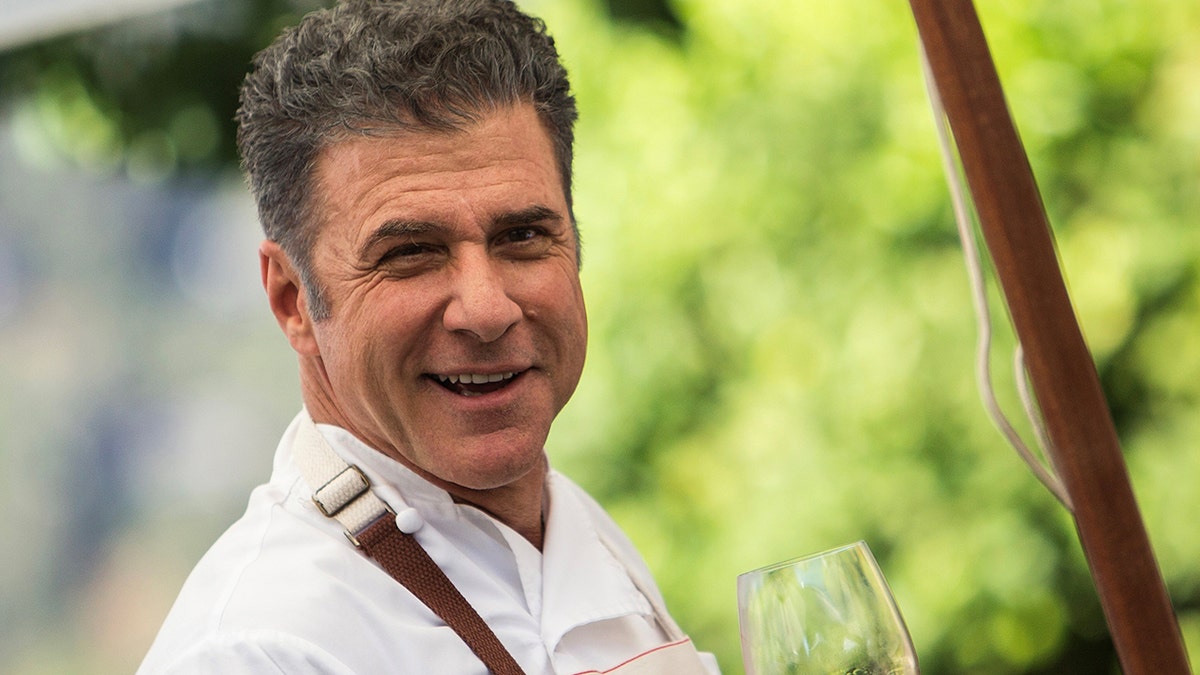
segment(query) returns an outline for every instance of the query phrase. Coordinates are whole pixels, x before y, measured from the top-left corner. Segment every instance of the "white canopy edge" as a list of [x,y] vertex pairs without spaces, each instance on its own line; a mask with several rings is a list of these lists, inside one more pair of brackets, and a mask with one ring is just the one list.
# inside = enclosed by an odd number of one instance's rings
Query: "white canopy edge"
[[68,33],[80,31],[144,14],[168,10],[197,0],[0,0],[0,51],[9,50],[30,43]]

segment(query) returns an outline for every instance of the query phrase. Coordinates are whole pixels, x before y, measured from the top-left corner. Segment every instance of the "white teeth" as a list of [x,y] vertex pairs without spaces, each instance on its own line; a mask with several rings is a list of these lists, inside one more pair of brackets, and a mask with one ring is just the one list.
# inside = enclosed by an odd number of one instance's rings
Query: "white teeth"
[[458,384],[479,384],[496,383],[510,379],[515,376],[516,372],[509,372],[505,373],[485,374],[471,374],[437,375],[438,379],[443,383]]

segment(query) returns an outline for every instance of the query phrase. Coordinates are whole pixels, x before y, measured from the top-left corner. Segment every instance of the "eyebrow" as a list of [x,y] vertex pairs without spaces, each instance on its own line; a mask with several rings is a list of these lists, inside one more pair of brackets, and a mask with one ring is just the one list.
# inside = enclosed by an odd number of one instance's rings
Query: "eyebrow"
[[494,222],[499,226],[513,226],[528,225],[548,221],[560,222],[564,219],[561,214],[548,207],[540,205],[535,205],[517,211],[505,213],[496,218]]

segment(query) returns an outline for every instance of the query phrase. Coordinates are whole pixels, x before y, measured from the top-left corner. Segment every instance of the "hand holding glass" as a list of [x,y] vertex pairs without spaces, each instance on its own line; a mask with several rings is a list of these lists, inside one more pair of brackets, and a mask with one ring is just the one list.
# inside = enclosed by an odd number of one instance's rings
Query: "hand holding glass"
[[915,652],[903,621],[880,570],[864,541],[812,556],[784,562],[738,576],[738,594],[743,658],[747,675],[919,675]]

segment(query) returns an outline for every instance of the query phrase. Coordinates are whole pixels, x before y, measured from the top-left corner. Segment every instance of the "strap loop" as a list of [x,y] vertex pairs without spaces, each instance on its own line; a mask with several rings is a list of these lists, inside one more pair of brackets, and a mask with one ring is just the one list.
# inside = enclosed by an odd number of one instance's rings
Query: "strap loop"
[[356,465],[348,465],[344,469],[319,488],[313,494],[312,499],[318,508],[326,517],[333,518],[348,505],[369,489],[371,483]]

